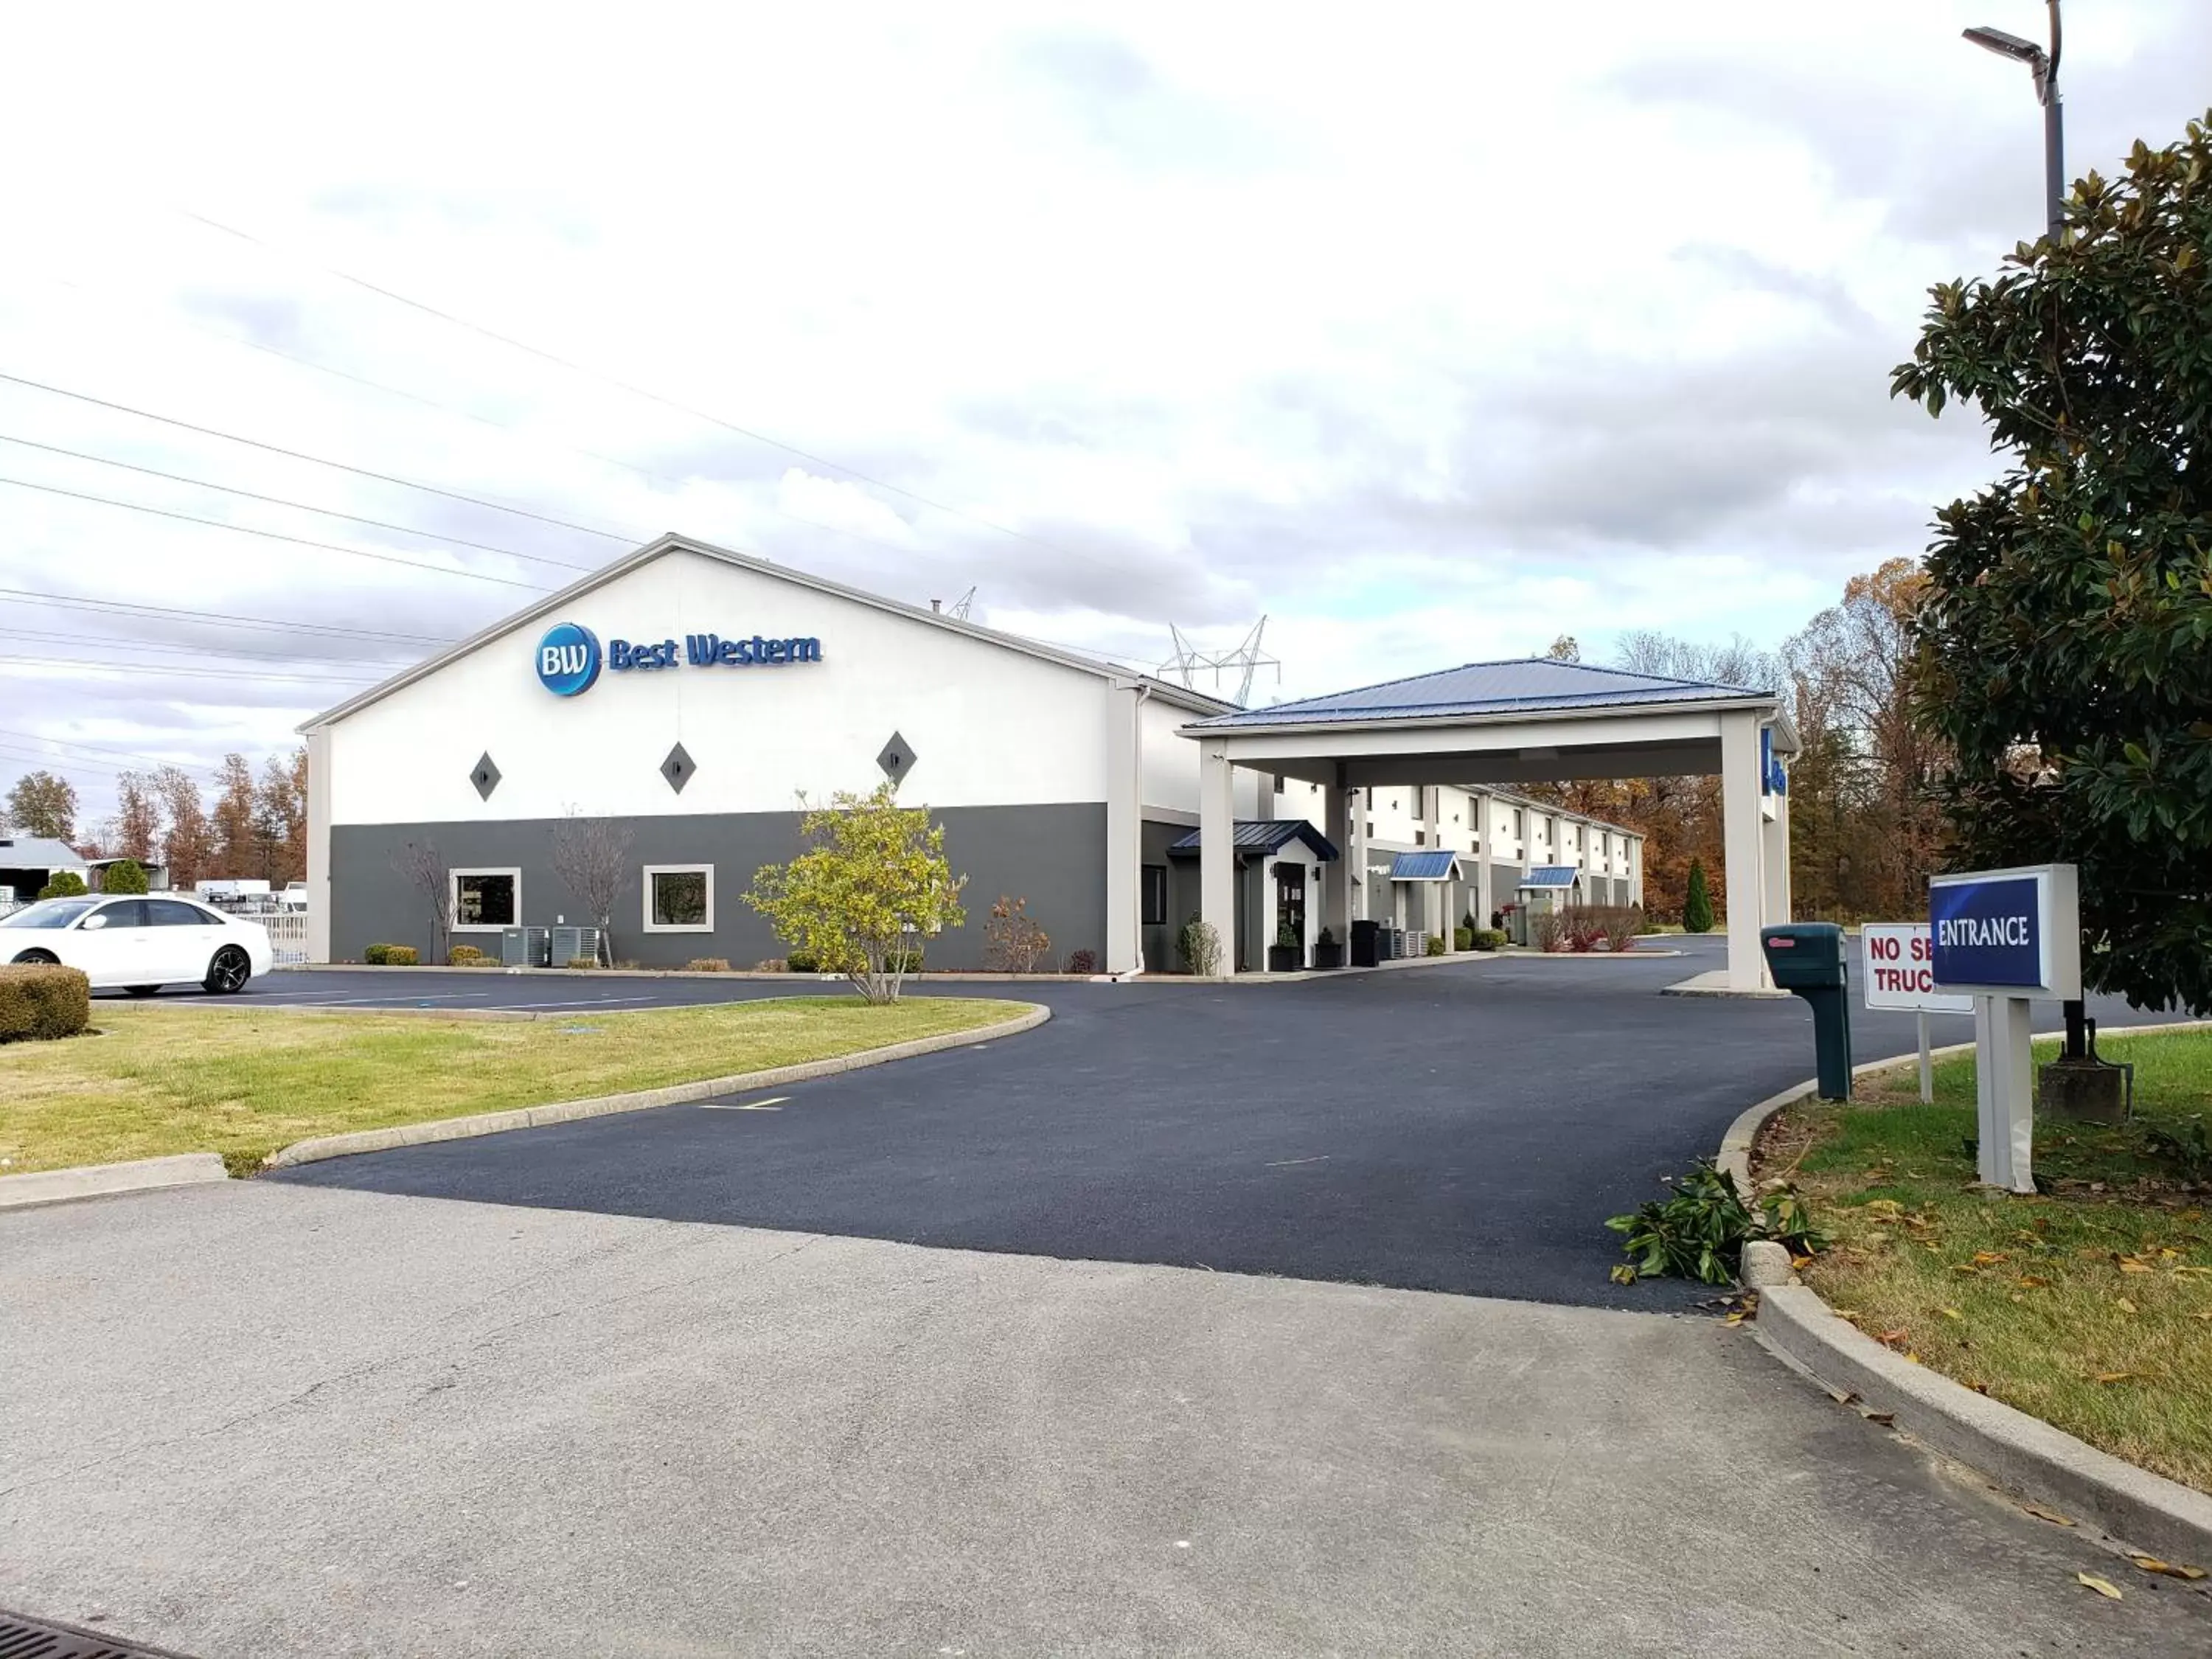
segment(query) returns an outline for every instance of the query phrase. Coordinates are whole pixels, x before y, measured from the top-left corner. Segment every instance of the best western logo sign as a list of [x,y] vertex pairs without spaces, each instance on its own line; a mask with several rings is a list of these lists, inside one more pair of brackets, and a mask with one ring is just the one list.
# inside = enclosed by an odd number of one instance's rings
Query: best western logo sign
[[536,659],[538,676],[547,690],[562,697],[579,695],[596,682],[602,666],[613,672],[667,670],[686,665],[696,667],[781,665],[823,662],[822,641],[813,637],[769,638],[759,635],[726,638],[709,632],[640,643],[611,638],[603,655],[597,636],[579,624],[562,623],[550,629],[538,643]]

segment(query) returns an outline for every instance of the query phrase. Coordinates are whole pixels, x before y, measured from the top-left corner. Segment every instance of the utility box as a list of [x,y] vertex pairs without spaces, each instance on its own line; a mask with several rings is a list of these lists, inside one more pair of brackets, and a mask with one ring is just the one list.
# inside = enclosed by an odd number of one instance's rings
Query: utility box
[[1352,965],[1357,967],[1375,967],[1378,959],[1380,925],[1373,920],[1355,919],[1350,926],[1350,958]]
[[1814,1016],[1819,1093],[1823,1098],[1847,1100],[1850,1097],[1851,1068],[1850,1039],[1848,968],[1842,927],[1828,922],[1773,925],[1761,930],[1761,945],[1766,964],[1776,986],[1807,1000]]

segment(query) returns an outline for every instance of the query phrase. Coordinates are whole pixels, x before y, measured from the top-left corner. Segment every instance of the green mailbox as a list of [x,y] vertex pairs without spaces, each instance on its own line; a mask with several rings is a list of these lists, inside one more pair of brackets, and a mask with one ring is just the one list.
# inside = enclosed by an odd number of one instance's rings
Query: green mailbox
[[1807,1000],[1814,1020],[1819,1093],[1825,1098],[1844,1100],[1850,1098],[1851,1065],[1850,1043],[1849,989],[1844,931],[1833,923],[1771,925],[1761,930],[1761,945],[1769,970],[1775,985]]

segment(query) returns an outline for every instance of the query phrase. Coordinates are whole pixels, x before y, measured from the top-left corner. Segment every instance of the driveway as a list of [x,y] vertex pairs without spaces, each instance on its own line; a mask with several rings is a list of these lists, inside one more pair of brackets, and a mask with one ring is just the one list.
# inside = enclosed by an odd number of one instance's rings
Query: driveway
[[[1033,1655],[1621,1656],[2203,1655],[2212,1602],[2023,1513],[1837,1406],[1720,1322],[1153,1267],[921,1249],[883,1242],[352,1193],[254,1181],[0,1215],[0,1602],[221,1659]],[[2120,1582],[2126,1599],[2106,1602],[2075,1582],[2085,1570]]]
[[[1802,1001],[1660,997],[1656,989],[1717,959],[1717,939],[1686,957],[1643,963],[1511,957],[1268,986],[979,985],[976,994],[1030,995],[1054,1006],[1053,1021],[1020,1038],[774,1091],[771,1111],[695,1105],[307,1165],[276,1178],[295,1183],[672,1219],[744,1224],[1083,1260],[1120,1260],[1591,1305],[1683,1308],[1708,1292],[1678,1284],[1611,1285],[1619,1243],[1603,1221],[1659,1192],[1659,1178],[1710,1152],[1742,1107],[1812,1073],[1811,1023]],[[775,983],[525,976],[485,985],[454,975],[313,975],[270,980],[270,995],[509,998],[539,1005],[568,995],[586,1016],[600,996],[707,999],[775,993]],[[1912,1048],[1912,1018],[1861,1012],[1854,1036],[1866,1058]],[[1942,1019],[1937,1042],[1970,1040],[1970,1018]]]
[[[1031,1035],[754,1097],[310,1166],[284,1176],[0,1215],[0,1602],[201,1655],[310,1656],[1097,1655],[1958,1656],[2205,1653],[2212,1612],[2204,1588],[2151,1579],[1838,1405],[1715,1318],[1681,1316],[1694,1290],[1609,1285],[1606,1217],[1710,1147],[1741,1106],[1810,1072],[1809,1025],[1797,1004],[1660,999],[1656,988],[1709,962],[1486,961],[1276,987],[945,987],[1049,1000],[1057,1018]],[[273,975],[248,1000],[618,1010],[787,991],[744,981],[302,974]],[[1910,1021],[1863,1020],[1862,1054],[1908,1048]],[[2085,1571],[2124,1584],[2118,1603],[2081,1588]]]

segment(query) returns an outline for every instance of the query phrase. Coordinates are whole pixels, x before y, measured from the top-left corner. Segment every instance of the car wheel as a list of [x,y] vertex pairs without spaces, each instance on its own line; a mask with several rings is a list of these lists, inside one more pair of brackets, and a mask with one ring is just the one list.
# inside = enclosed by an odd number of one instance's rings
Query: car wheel
[[21,951],[11,960],[16,964],[58,964],[58,959],[52,952],[41,949],[33,948]]
[[140,985],[126,987],[127,994],[134,997],[148,997],[156,994],[161,988],[157,985]]
[[245,951],[235,945],[225,945],[215,954],[203,984],[207,992],[222,994],[235,994],[244,988],[251,976],[251,963]]

